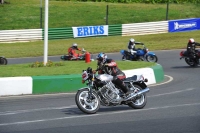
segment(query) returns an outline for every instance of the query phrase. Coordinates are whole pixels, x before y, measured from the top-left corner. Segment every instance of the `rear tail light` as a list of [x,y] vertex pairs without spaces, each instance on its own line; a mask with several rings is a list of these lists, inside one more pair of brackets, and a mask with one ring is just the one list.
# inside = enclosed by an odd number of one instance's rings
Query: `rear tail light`
[[183,52],[185,51],[181,51],[180,54],[180,56],[183,56]]

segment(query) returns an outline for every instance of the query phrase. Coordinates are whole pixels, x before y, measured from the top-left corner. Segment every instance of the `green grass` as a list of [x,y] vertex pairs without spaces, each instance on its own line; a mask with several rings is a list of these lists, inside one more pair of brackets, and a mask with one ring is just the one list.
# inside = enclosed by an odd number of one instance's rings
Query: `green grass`
[[[32,64],[20,64],[12,65],[0,66],[1,71],[0,76],[1,77],[7,77],[32,76],[39,76],[60,75],[77,74],[81,74],[82,72],[82,70],[86,70],[88,66],[89,67],[91,67],[94,71],[97,67],[97,62],[95,61],[88,63],[83,62],[85,61],[65,61],[67,62],[63,62],[64,66],[60,66],[44,67],[32,68],[28,66]],[[155,63],[145,62],[139,62],[121,61],[116,61],[118,65],[118,67],[122,70],[134,69],[144,67],[151,66],[155,65]]]
[[[135,23],[142,22],[146,22],[161,21],[166,19],[166,4],[155,4],[133,3],[126,4],[120,3],[93,2],[82,2],[60,1],[49,1],[49,28],[53,28],[79,26],[101,25],[106,24],[105,18],[106,16],[106,6],[109,5],[108,25],[116,24]],[[0,20],[1,20],[0,25],[0,30],[17,29],[36,29],[40,28],[40,0],[7,0],[11,4],[6,4],[0,5],[0,13],[1,11]],[[176,19],[191,18],[196,18],[200,17],[200,11],[199,4],[173,4],[169,3],[169,15],[168,20]],[[43,1],[42,5],[43,11],[43,25],[44,23],[44,10],[45,0],[41,0]]]

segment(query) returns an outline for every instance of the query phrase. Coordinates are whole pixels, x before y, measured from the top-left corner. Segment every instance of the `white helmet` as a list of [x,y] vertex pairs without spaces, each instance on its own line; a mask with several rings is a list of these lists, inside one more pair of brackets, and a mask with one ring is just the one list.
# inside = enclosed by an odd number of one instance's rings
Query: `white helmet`
[[132,38],[131,37],[130,42],[134,43],[136,41]]
[[72,45],[73,47],[77,47],[78,46],[77,43],[73,43]]
[[193,44],[195,42],[193,38],[190,38],[189,41],[189,43]]

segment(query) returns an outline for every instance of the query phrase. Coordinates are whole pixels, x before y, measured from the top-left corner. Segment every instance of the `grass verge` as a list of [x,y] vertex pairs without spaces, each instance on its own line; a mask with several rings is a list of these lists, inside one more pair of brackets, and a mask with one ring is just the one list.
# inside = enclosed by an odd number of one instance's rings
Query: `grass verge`
[[[95,70],[97,66],[97,62],[95,61],[89,62],[91,63],[86,63],[83,61],[65,61],[67,62],[63,62],[63,66],[59,66],[43,67],[31,68],[30,65],[32,64],[21,64],[11,65],[1,66],[0,65],[1,69],[0,77],[10,77],[29,76],[43,76],[56,75],[60,75],[77,74],[81,74],[82,72],[82,70],[86,70],[88,66]],[[116,61],[118,65],[118,67],[122,70],[126,70],[140,68],[144,67],[151,66],[155,65],[155,63],[146,62],[128,61]]]

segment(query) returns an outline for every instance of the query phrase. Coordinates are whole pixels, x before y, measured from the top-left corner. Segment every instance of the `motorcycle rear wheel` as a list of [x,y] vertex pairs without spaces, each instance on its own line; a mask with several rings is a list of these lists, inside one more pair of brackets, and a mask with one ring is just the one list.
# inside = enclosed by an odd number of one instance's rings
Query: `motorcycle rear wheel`
[[199,65],[196,63],[194,59],[186,58],[185,57],[185,62],[189,65],[193,67],[195,67]]
[[81,89],[83,90],[79,90],[76,94],[75,99],[76,104],[81,111],[88,114],[93,114],[97,112],[99,110],[100,106],[100,102],[98,97],[96,93],[92,92],[92,97],[94,98],[90,99],[88,97],[89,90],[87,89]]
[[8,62],[6,58],[2,57],[0,57],[0,65],[7,65],[7,61]]
[[[138,97],[139,98],[133,99],[129,104],[128,102],[128,106],[133,108],[136,109],[141,109],[146,105],[147,101],[146,94],[143,94]],[[143,89],[138,85],[134,85],[135,89],[136,87],[138,91]]]

